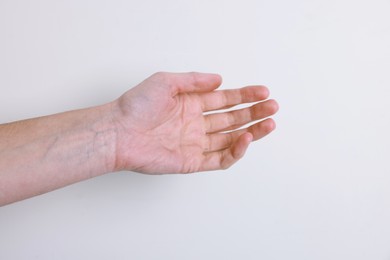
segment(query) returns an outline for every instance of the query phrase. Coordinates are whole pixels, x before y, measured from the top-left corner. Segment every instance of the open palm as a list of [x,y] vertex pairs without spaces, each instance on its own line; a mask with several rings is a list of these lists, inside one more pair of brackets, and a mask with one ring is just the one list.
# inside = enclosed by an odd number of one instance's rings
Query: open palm
[[[215,90],[221,85],[221,77],[214,74],[192,73],[156,73],[137,86],[127,92],[115,102],[118,131],[116,159],[117,170],[123,169],[152,174],[157,173],[187,173],[228,168],[243,156],[247,148],[252,140],[257,140],[271,132],[276,127],[272,119],[263,120],[247,128],[235,130],[253,121],[263,119],[270,116],[276,112],[278,107],[274,100],[265,100],[268,96],[268,89],[262,86],[251,86],[239,89],[225,90]],[[216,113],[206,113],[250,102],[259,102],[250,107],[231,111]]]

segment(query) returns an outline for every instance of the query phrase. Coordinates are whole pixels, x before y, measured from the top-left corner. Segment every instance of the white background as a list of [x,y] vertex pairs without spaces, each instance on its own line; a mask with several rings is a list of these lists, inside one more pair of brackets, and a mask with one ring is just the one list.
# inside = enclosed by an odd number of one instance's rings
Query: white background
[[70,186],[47,194],[0,208],[0,259],[275,259],[390,260],[390,101],[390,0],[329,0],[267,1],[263,0],[217,1],[141,0],[137,1],[101,0],[34,1],[22,0],[0,0],[0,122],[6,122],[105,103],[112,100],[156,71],[195,71],[220,73],[224,78],[223,88],[234,88],[252,84],[266,84],[280,104],[280,111],[276,117],[277,130],[266,138],[252,145],[244,159],[227,171],[211,172],[182,176],[146,176],[130,172],[114,173]]

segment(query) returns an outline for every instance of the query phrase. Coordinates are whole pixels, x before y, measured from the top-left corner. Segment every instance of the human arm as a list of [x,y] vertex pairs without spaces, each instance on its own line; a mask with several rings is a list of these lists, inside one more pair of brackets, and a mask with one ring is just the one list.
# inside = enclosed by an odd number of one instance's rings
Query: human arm
[[[213,74],[191,73],[157,73],[127,92],[118,99],[105,105],[7,124],[0,125],[0,206],[9,203],[40,194],[83,180],[114,171],[129,170],[150,174],[183,173],[223,169],[228,168],[243,156],[250,142],[261,138],[273,130],[275,125],[272,119],[266,119],[247,128],[227,133],[253,121],[269,117],[277,111],[277,103],[272,100],[263,101],[268,98],[268,90],[260,85],[231,90],[216,90],[221,84],[220,76]],[[249,108],[214,114],[205,114],[205,112],[218,110],[240,104],[262,101]]]

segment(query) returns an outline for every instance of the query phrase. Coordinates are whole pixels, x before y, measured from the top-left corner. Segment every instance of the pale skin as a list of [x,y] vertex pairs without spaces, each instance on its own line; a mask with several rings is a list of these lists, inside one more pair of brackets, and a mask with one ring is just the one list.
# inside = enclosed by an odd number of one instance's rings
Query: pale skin
[[[192,73],[164,73],[160,72],[153,75],[112,102],[99,106],[0,125],[0,206],[54,190],[61,187],[107,173],[125,170],[151,174],[188,173],[226,169],[242,158],[250,143],[260,139],[274,130],[275,124],[270,117],[278,111],[278,103],[274,100],[268,99],[269,91],[265,86],[249,86],[237,89],[217,90],[222,80],[218,74]],[[250,107],[216,113],[209,113],[244,103],[253,103]],[[246,128],[241,128],[251,122],[254,123]]]

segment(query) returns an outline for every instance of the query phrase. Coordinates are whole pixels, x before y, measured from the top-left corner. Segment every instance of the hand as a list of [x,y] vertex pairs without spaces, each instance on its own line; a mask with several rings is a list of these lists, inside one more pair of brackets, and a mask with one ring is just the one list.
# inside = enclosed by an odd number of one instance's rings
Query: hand
[[[277,112],[278,106],[275,100],[267,100],[269,93],[267,88],[262,86],[252,86],[230,90],[214,90],[220,86],[222,80],[219,75],[198,73],[156,73],[126,93],[114,102],[115,111],[115,120],[118,126],[115,170],[130,170],[149,174],[180,173],[186,173],[211,170],[226,169],[236,162],[243,156],[251,141],[260,139],[271,132],[276,127],[273,119],[266,119],[246,128],[237,130],[248,123],[266,118]],[[259,102],[249,107],[228,112],[214,113],[204,113],[223,109],[248,102]]]

